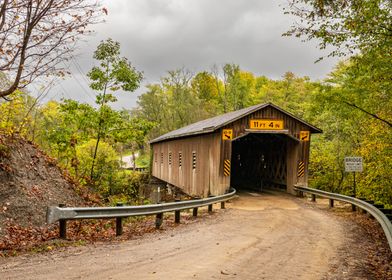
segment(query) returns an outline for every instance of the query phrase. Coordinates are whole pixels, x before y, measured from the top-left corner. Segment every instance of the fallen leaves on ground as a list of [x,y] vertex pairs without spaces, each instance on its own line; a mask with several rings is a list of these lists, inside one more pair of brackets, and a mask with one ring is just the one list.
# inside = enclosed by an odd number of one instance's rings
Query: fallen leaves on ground
[[[59,239],[59,229],[58,224],[54,224],[43,227],[36,227],[32,226],[24,227],[19,225],[11,220],[7,221],[3,229],[6,233],[0,240],[0,257],[14,256],[26,252],[33,252],[50,251],[58,247],[62,247],[97,242],[120,241],[132,239],[142,236],[147,233],[159,231],[155,227],[155,216],[150,216],[146,217],[123,218],[123,234],[120,236],[116,236],[116,224],[115,219],[95,220],[83,220],[67,221],[67,240]],[[173,214],[166,214],[160,230],[162,230],[176,226]],[[181,217],[181,224],[187,224],[195,222],[198,220],[188,213],[184,213]],[[211,216],[205,212],[198,216]]]

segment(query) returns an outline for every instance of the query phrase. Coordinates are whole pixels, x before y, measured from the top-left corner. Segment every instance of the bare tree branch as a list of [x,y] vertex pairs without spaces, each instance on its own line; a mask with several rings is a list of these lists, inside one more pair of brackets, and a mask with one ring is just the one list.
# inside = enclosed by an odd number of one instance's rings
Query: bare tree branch
[[343,100],[343,103],[354,108],[359,110],[371,116],[376,119],[385,123],[390,127],[392,127],[392,123],[389,121],[382,118],[377,115],[370,112],[360,107],[353,103],[351,103],[347,101]]
[[86,28],[90,25],[99,22],[99,10],[100,6],[96,0],[20,0],[16,1],[2,0],[0,6],[0,71],[4,73],[11,82],[0,88],[0,97],[6,96],[18,89],[23,88],[37,78],[43,75],[64,75],[65,71],[60,65],[60,61],[69,59],[75,47],[75,43],[80,37],[92,32]]

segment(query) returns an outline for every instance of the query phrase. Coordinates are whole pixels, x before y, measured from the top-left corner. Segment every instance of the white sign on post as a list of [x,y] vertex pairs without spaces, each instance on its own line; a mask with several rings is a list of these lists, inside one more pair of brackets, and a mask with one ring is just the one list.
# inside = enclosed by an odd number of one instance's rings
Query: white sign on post
[[363,162],[362,157],[345,157],[344,161],[345,165],[345,171],[348,172],[362,172],[363,170]]

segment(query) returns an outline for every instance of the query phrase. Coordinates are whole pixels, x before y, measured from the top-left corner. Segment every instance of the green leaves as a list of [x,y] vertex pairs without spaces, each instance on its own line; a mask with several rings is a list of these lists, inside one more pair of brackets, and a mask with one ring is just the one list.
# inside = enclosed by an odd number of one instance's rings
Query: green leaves
[[[44,149],[58,158],[58,162],[82,183],[94,188],[104,198],[114,195],[120,195],[122,190],[124,195],[135,195],[134,187],[128,186],[132,176],[120,168],[120,155],[124,152],[138,151],[144,148],[147,134],[155,124],[146,120],[133,116],[131,112],[126,110],[118,111],[114,110],[106,104],[97,109],[87,104],[83,104],[73,100],[64,100],[60,103],[51,102],[39,109],[35,125],[38,132],[37,140]],[[99,132],[101,140],[94,160],[96,139]],[[89,179],[93,160],[95,165],[93,176],[94,180]],[[105,98],[110,98],[111,94],[107,94]]]
[[328,46],[332,46],[335,48],[329,55],[334,56],[351,55],[359,50],[363,53],[367,52],[371,50],[378,49],[386,54],[391,53],[392,19],[392,5],[390,0],[338,0],[334,1],[324,0],[290,0],[288,5],[285,9],[285,13],[293,15],[300,20],[292,26],[290,30],[283,35],[288,36],[305,37],[308,39],[315,39],[319,40],[319,48],[324,49]]
[[125,91],[129,91],[131,92],[137,89],[142,79],[142,73],[137,71],[134,67],[133,68],[127,59],[123,58],[114,64],[112,72],[110,76],[113,81],[113,86],[111,86],[111,90],[116,90],[120,88]]
[[106,85],[109,81],[109,77],[106,74],[101,68],[97,67],[93,67],[87,75],[88,77],[92,82],[90,85],[90,87],[94,90],[99,91],[103,91],[105,87],[105,83]]
[[312,182],[316,187],[331,188],[344,193],[350,188],[350,182],[341,165],[344,156],[358,155],[363,157],[365,162],[365,171],[358,176],[358,187],[360,195],[392,206],[392,188],[390,175],[391,165],[391,153],[392,121],[391,117],[392,105],[391,94],[392,82],[391,78],[392,66],[392,2],[388,0],[290,0],[286,13],[293,15],[301,21],[293,25],[285,35],[319,40],[319,46],[322,50],[328,46],[335,47],[330,56],[354,55],[345,63],[340,63],[323,85],[315,93],[310,109],[309,117],[324,130],[324,135],[317,141],[313,141],[312,162],[318,162],[321,158],[325,165],[310,165],[313,176]]
[[99,61],[100,66],[94,66],[87,75],[91,81],[90,87],[94,90],[100,92],[97,96],[96,104],[104,104],[116,101],[116,99],[112,97],[108,98],[105,97],[108,89],[113,92],[120,90],[132,92],[138,88],[143,77],[142,73],[137,71],[126,58],[120,56],[120,44],[110,39],[101,42],[94,53],[94,58]]
[[[93,58],[99,61],[105,62],[106,61],[110,61],[112,62],[119,58],[120,52],[120,46],[119,42],[115,42],[110,38],[105,41],[101,41],[101,42],[94,54]],[[104,66],[100,65],[105,68],[105,64]]]

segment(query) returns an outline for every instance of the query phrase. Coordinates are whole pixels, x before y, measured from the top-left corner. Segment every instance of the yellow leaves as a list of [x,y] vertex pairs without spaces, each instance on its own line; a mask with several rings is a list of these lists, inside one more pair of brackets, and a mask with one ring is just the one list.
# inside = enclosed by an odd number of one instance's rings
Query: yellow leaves
[[23,135],[28,132],[26,127],[31,126],[32,120],[31,115],[28,114],[28,109],[27,103],[28,97],[24,92],[17,91],[10,96],[12,101],[0,103],[0,112],[3,112],[0,116],[0,128],[1,132],[8,135],[12,135],[16,133],[19,133]]

